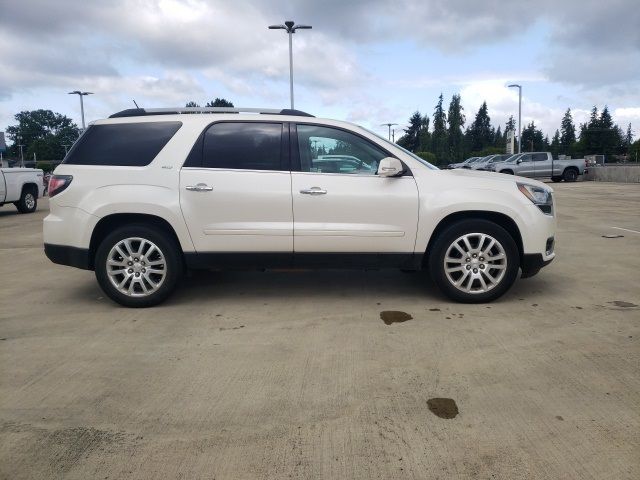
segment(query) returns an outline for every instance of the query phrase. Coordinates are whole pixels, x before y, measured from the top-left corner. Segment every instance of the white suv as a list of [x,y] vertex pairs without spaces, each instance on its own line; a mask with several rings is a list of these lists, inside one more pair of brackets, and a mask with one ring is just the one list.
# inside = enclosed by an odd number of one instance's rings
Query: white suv
[[129,307],[157,305],[173,291],[185,268],[399,268],[405,270],[428,269],[439,288],[452,299],[464,302],[489,302],[505,293],[522,270],[522,277],[531,276],[554,258],[555,214],[551,189],[539,182],[510,175],[466,170],[439,170],[413,154],[359,126],[339,121],[319,119],[298,110],[212,109],[131,109],[93,123],[76,143],[50,180],[50,213],[44,221],[45,254],[56,263],[94,270],[99,284],[110,298]]

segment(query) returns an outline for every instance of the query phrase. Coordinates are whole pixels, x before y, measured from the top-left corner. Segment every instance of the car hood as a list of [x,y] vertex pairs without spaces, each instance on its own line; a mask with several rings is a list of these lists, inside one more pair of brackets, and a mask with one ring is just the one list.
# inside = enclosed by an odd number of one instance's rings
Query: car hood
[[553,191],[551,187],[539,181],[524,177],[487,171],[467,169],[455,169],[451,170],[441,170],[440,172],[445,175],[449,175],[451,177],[457,177],[481,179],[489,183],[492,182],[508,182],[512,183],[519,182],[544,188]]

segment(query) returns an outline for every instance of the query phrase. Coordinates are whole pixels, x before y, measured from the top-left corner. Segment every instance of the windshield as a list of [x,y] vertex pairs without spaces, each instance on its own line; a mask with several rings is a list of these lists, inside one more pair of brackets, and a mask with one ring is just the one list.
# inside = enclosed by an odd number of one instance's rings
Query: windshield
[[414,159],[422,164],[428,168],[434,170],[439,170],[439,168],[431,164],[425,160],[406,149],[396,144],[391,142],[387,139],[376,133],[363,127],[359,127],[361,128],[374,136],[386,144],[399,149],[410,156]]
[[517,158],[521,156],[523,154],[515,154],[511,156],[504,160],[505,163],[509,163],[514,162]]

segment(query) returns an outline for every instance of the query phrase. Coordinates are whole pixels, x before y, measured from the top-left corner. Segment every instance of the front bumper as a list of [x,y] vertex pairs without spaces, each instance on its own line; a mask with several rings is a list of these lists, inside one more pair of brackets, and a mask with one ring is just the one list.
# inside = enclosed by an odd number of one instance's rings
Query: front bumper
[[535,275],[539,272],[541,268],[551,263],[555,257],[554,256],[546,260],[544,259],[542,254],[524,254],[522,259],[521,266],[522,273],[521,278],[527,278],[531,277]]

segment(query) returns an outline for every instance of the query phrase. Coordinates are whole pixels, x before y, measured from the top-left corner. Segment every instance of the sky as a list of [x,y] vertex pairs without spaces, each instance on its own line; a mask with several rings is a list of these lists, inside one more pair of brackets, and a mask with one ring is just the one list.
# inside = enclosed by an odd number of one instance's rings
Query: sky
[[503,125],[511,114],[517,118],[518,90],[506,88],[511,82],[523,85],[523,126],[533,120],[551,138],[567,108],[571,107],[576,125],[586,120],[592,107],[608,105],[616,122],[624,129],[631,122],[637,139],[640,133],[640,10],[636,0],[514,0],[508,1],[486,0],[310,0],[288,1],[266,0],[0,0],[0,132],[13,123],[17,112],[41,108],[63,113],[80,125],[79,99],[66,93],[78,89],[95,93],[84,100],[87,123],[133,106],[133,99],[142,107],[177,107],[191,100],[203,105],[216,97],[224,97],[239,107],[289,108],[288,43],[284,30],[268,30],[266,26],[291,20],[314,27],[293,34],[295,107],[318,116],[351,121],[384,134],[387,130],[381,123],[398,123],[400,130],[416,110],[431,117],[440,92],[447,108],[451,96],[459,92],[469,126],[482,102],[486,100],[493,126]]

